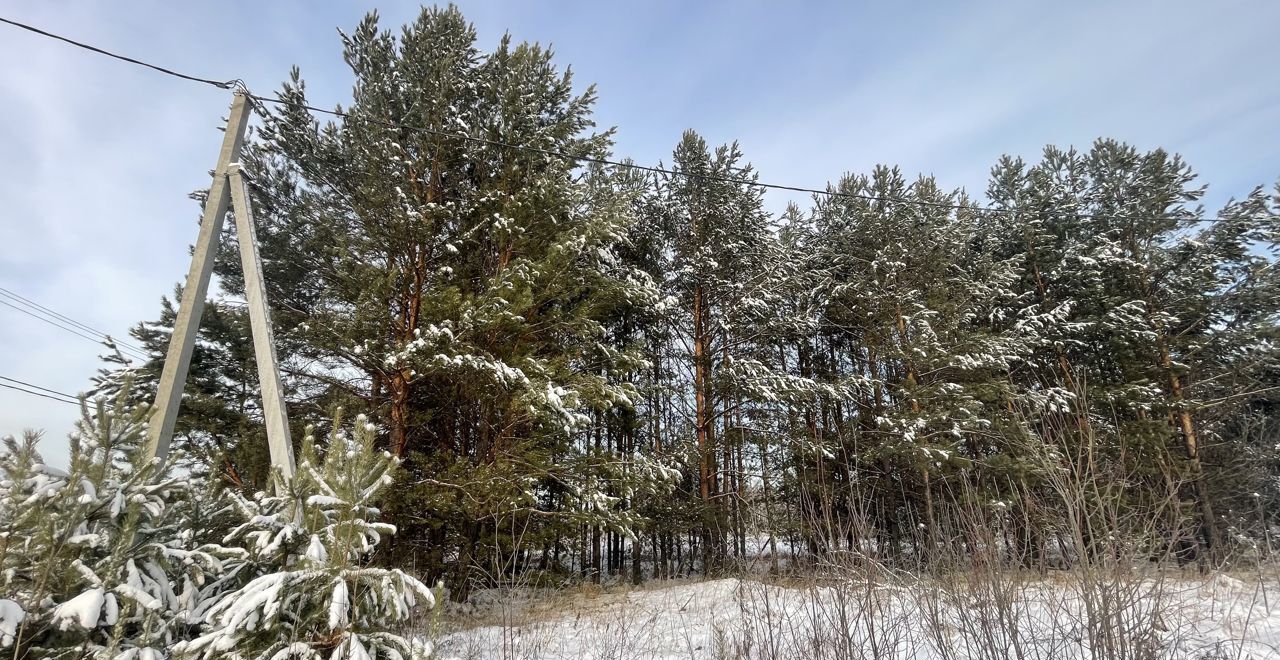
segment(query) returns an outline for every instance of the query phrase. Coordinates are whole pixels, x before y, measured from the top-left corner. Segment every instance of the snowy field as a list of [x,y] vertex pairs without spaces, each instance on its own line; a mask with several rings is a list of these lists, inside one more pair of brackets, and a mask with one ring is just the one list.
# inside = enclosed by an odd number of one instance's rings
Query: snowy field
[[966,582],[963,586],[918,582],[912,586],[863,580],[801,586],[766,585],[756,581],[728,579],[691,583],[661,583],[631,591],[580,590],[560,595],[539,595],[526,591],[480,593],[466,607],[452,607],[436,635],[437,657],[464,659],[699,659],[703,658],[914,659],[1182,658],[1199,660],[1280,658],[1280,583],[1241,580],[1223,575],[1195,579],[1181,575],[1126,582],[1077,576]]

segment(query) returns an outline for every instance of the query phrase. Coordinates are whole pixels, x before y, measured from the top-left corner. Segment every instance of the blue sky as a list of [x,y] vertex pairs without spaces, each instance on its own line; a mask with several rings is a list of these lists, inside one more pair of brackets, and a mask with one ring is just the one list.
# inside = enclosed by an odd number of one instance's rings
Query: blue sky
[[[506,30],[516,39],[550,43],[581,85],[598,84],[600,126],[618,126],[616,153],[648,164],[667,157],[684,128],[694,128],[715,143],[737,139],[765,180],[809,187],[886,162],[937,176],[942,184],[981,193],[990,167],[1004,152],[1034,158],[1044,144],[1086,146],[1099,135],[1182,153],[1209,185],[1209,207],[1280,177],[1280,60],[1274,42],[1280,4],[1272,1],[1056,2],[566,2],[459,2],[488,50]],[[159,300],[184,276],[200,210],[186,195],[207,184],[230,94],[128,66],[0,25],[0,235],[0,285],[115,335],[157,313]],[[350,86],[335,28],[351,28],[373,4],[233,1],[213,3],[0,0],[0,15],[211,79],[243,78],[257,94],[275,90],[292,65],[300,65],[314,101],[325,106],[342,101]],[[99,364],[97,346],[0,306],[0,374],[66,392],[80,392]],[[43,427],[51,460],[58,463],[75,411],[72,407],[0,389],[0,434]],[[416,3],[376,3],[385,27],[396,28],[417,14]],[[803,196],[770,193],[771,209]]]

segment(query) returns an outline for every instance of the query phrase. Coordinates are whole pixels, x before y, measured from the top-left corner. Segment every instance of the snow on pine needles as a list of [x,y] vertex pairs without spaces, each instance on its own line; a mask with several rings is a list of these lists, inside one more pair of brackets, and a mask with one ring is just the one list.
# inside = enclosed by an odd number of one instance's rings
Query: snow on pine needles
[[413,616],[434,606],[434,595],[423,583],[402,571],[369,566],[369,555],[395,527],[379,521],[380,512],[372,503],[391,480],[398,463],[389,455],[373,448],[373,429],[362,415],[349,433],[337,419],[323,453],[309,433],[303,444],[298,476],[277,495],[248,495],[169,470],[147,456],[144,444],[148,407],[129,407],[127,385],[111,403],[101,399],[85,407],[72,443],[68,470],[46,466],[37,449],[39,434],[5,438],[0,471],[0,651],[14,658],[112,658],[118,660],[247,658],[406,659],[429,656],[430,644],[398,634]]
[[350,435],[336,422],[322,460],[310,432],[303,443],[297,476],[283,495],[248,498],[234,492],[229,496],[245,521],[229,533],[224,542],[241,546],[260,573],[241,587],[222,596],[207,614],[212,630],[174,649],[178,654],[211,659],[242,648],[258,649],[262,657],[363,659],[379,657],[397,660],[428,656],[430,645],[395,633],[388,629],[408,624],[414,612],[434,606],[434,595],[422,582],[402,571],[366,565],[369,555],[394,526],[376,521],[381,511],[370,504],[391,481],[396,462],[389,454],[374,449],[374,428],[361,414]]

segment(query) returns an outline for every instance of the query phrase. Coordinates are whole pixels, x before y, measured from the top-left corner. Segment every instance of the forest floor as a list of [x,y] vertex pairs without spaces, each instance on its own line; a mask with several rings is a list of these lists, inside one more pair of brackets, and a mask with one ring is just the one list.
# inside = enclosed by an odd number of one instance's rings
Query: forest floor
[[733,578],[698,581],[656,581],[639,588],[586,586],[564,591],[498,590],[478,592],[465,605],[445,607],[432,626],[438,657],[463,660],[512,659],[638,659],[803,658],[807,660],[893,658],[924,660],[1091,658],[1280,659],[1280,582],[1220,574],[1205,576],[1148,574],[1137,580],[1063,573],[1046,577],[1002,576],[997,580],[974,579],[971,574],[958,581],[857,579],[772,582]]

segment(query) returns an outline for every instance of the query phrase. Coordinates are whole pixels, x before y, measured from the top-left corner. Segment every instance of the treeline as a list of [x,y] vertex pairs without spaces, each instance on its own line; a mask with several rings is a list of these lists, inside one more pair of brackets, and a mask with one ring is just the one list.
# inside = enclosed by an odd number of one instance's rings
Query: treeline
[[[383,509],[400,530],[383,558],[458,586],[518,579],[715,572],[792,553],[805,561],[838,555],[921,566],[993,546],[1015,563],[1046,568],[1100,552],[1137,553],[1156,560],[1219,561],[1265,553],[1268,506],[1280,502],[1275,482],[1280,431],[1279,272],[1280,190],[1260,187],[1210,213],[1197,204],[1205,189],[1176,155],[1101,139],[1084,151],[1048,147],[1037,161],[1000,158],[980,202],[929,177],[909,178],[893,166],[842,176],[806,206],[771,215],[750,165],[736,144],[712,147],[691,130],[678,141],[663,174],[597,164],[609,155],[610,131],[592,131],[593,89],[579,93],[545,48],[506,39],[486,53],[458,10],[431,8],[394,36],[370,17],[342,40],[355,85],[343,119],[313,115],[299,71],[278,92],[284,103],[262,113],[247,150],[262,254],[295,433],[325,423],[337,406],[378,420],[378,442],[403,460],[401,478]],[[234,235],[227,234],[218,268],[221,293],[206,309],[176,438],[196,469],[220,474],[230,488],[263,489],[270,478],[254,368]],[[157,357],[137,370],[140,382],[155,381],[174,313],[167,301],[159,319],[133,332]],[[99,385],[108,391],[119,378],[110,364]]]

